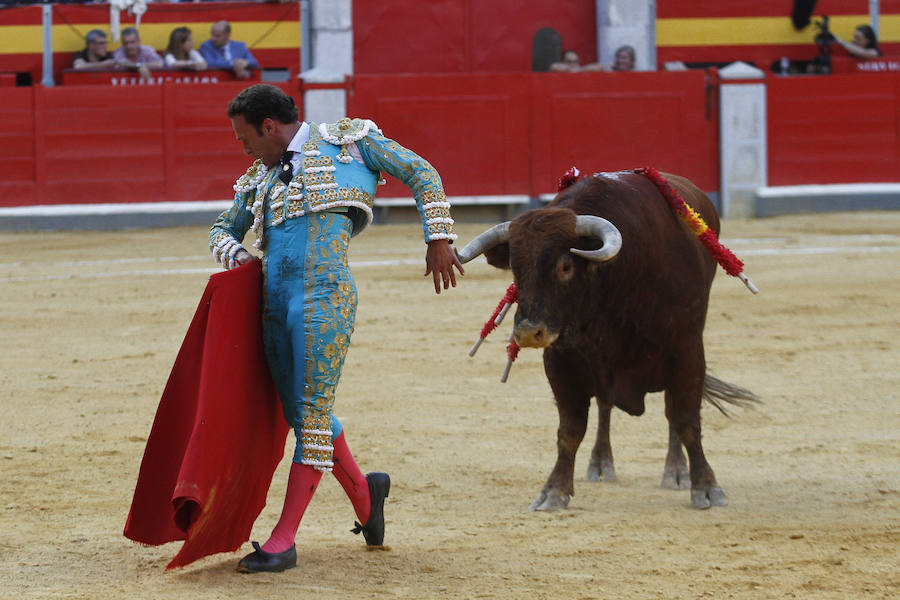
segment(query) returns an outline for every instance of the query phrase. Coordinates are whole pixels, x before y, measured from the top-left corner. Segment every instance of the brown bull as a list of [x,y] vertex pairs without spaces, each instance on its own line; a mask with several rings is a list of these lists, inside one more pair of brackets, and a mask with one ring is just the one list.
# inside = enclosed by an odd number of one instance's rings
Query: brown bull
[[[514,336],[519,346],[544,348],[543,361],[559,412],[558,460],[531,510],[553,510],[566,507],[573,492],[574,456],[586,432],[590,399],[595,396],[600,410],[598,433],[587,474],[588,480],[615,480],[609,433],[610,409],[615,405],[633,416],[645,411],[644,397],[649,392],[665,391],[665,413],[669,423],[670,439],[662,486],[686,489],[688,470],[682,444],[688,453],[692,507],[724,506],[726,497],[705,457],[701,441],[700,406],[704,396],[721,409],[721,401],[743,404],[756,399],[751,393],[706,375],[703,333],[711,284],[717,263],[667,203],[654,184],[643,175],[632,172],[597,174],[564,189],[546,208],[531,210],[482,234],[459,252],[463,263],[484,252],[490,265],[512,270],[520,301],[515,315]],[[666,175],[672,186],[717,234],[720,222],[710,199],[683,176]]]

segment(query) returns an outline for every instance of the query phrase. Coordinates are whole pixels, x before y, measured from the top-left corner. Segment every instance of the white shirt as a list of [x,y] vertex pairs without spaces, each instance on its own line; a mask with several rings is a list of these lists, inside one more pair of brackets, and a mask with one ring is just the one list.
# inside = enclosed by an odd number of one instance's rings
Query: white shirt
[[[193,64],[206,63],[201,54],[195,49],[191,49],[188,56],[188,60]],[[166,67],[172,67],[179,61],[170,53],[166,53],[164,59]]]
[[310,125],[304,121],[301,125],[297,132],[290,142],[286,150],[295,152],[291,158],[292,170],[292,175],[296,175],[300,170],[302,166],[303,156],[303,145],[309,140],[310,134]]

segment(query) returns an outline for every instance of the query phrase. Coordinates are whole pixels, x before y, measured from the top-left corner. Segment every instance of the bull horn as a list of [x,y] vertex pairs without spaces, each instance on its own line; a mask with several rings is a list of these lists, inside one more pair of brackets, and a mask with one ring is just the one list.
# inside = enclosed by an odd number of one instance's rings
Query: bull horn
[[603,262],[613,259],[619,252],[622,245],[622,238],[618,229],[609,221],[600,217],[591,215],[576,215],[575,234],[581,236],[597,236],[603,240],[603,247],[593,250],[584,250],[571,248],[570,252],[593,262]]
[[460,250],[456,250],[461,263],[466,263],[470,261],[493,247],[505,242],[509,240],[509,230],[510,222],[508,221],[494,226],[480,234]]

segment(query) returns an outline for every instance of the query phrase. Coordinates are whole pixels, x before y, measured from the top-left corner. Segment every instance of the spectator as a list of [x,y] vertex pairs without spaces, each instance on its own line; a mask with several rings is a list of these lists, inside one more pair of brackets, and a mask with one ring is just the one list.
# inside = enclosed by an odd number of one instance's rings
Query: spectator
[[74,69],[85,70],[96,70],[111,69],[115,67],[116,63],[112,55],[107,53],[107,36],[105,32],[99,29],[95,29],[88,32],[85,38],[86,44],[84,49],[75,53],[72,65]]
[[834,36],[835,41],[848,51],[851,56],[860,59],[873,59],[883,56],[878,44],[877,36],[873,28],[868,25],[863,24],[856,27],[851,43],[844,40],[835,35]]
[[113,55],[117,66],[128,69],[134,69],[138,71],[142,80],[146,81],[151,78],[150,69],[163,67],[163,61],[157,52],[150,46],[141,45],[139,33],[135,27],[127,27],[121,31],[122,46],[115,51]]
[[230,40],[231,29],[230,25],[226,20],[215,22],[211,28],[211,38],[201,45],[200,51],[211,69],[231,70],[238,79],[249,79],[251,69],[259,68],[259,64],[249,51],[245,43]]
[[178,27],[171,32],[169,42],[164,56],[165,66],[170,68],[187,69],[200,71],[207,69],[207,63],[199,52],[194,49],[194,42],[191,30],[186,27]]
[[566,50],[563,53],[561,62],[555,62],[550,65],[549,70],[553,72],[567,72],[596,71],[603,70],[602,64],[598,63],[591,63],[581,66],[579,54],[573,50]]
[[634,47],[627,45],[625,45],[618,48],[615,52],[614,61],[610,68],[614,71],[630,71],[634,70],[636,57]]

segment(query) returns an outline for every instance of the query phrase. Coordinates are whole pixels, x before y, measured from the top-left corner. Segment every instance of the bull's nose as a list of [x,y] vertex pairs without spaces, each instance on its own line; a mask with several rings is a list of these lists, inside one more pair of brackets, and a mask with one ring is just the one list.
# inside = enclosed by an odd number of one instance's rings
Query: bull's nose
[[543,348],[552,344],[557,339],[558,334],[554,332],[550,332],[543,324],[537,323],[533,323],[527,319],[523,319],[514,327],[514,338],[517,344],[521,347],[526,347]]

